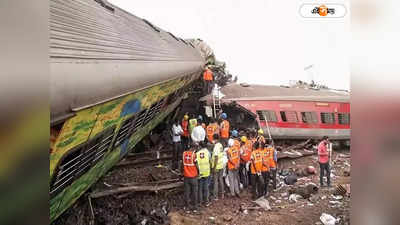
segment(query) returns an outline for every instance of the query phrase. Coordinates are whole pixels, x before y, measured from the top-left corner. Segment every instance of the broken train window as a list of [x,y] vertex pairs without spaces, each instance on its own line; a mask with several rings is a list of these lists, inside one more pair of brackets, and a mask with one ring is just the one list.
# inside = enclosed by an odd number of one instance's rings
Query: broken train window
[[256,111],[258,116],[260,120],[261,121],[265,121],[267,118],[268,122],[277,122],[277,117],[275,111],[269,110],[258,110]]
[[118,133],[116,139],[114,143],[114,147],[115,147],[119,146],[122,142],[131,136],[132,132],[133,124],[136,117],[137,116],[133,116],[125,120],[118,131]]
[[317,114],[314,112],[301,112],[302,118],[303,123],[310,123],[308,124],[314,123],[318,123]]
[[346,113],[339,113],[338,116],[338,120],[339,124],[350,124],[350,114]]
[[321,123],[330,124],[334,124],[335,122],[335,120],[334,113],[322,112],[321,113]]
[[108,128],[99,134],[92,138],[87,142],[81,144],[68,151],[63,157],[60,161],[56,169],[50,184],[50,196],[53,197],[62,191],[80,177],[93,167],[98,161],[100,161],[109,148],[113,138],[114,134],[115,126],[113,126]]
[[283,122],[286,122],[297,123],[298,121],[297,113],[294,111],[280,111],[281,118]]

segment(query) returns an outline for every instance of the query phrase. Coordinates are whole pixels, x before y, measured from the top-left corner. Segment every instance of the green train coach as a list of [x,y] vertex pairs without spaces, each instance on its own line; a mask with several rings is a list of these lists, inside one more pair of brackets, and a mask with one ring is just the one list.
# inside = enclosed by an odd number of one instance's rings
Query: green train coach
[[186,91],[201,74],[204,68],[205,60],[193,45],[157,27],[145,20],[137,17],[115,6],[100,0],[50,0],[50,43],[51,86],[50,171],[50,220],[53,221],[67,209],[104,174],[123,157],[145,136],[178,106]]

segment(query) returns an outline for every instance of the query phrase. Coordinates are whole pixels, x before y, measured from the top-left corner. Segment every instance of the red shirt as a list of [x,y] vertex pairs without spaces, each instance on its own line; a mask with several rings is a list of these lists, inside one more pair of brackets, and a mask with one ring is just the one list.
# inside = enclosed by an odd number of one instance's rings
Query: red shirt
[[185,151],[183,154],[183,167],[184,177],[193,178],[193,177],[197,177],[198,173],[196,165],[196,154],[192,151]]
[[329,154],[327,150],[326,143],[327,142],[323,141],[318,145],[318,150],[319,162],[322,163],[327,163],[329,160]]

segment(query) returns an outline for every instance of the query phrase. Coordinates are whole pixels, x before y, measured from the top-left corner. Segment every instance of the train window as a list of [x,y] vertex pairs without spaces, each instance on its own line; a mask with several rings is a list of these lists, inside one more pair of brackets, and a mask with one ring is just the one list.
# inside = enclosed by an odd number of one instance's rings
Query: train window
[[335,122],[335,120],[334,113],[321,112],[320,117],[321,115],[321,122],[327,124],[334,124]]
[[146,117],[144,121],[144,124],[146,124],[154,118],[160,111],[163,105],[165,99],[164,98],[162,99],[156,103],[153,104],[149,110],[148,115],[147,113]]
[[261,121],[265,121],[267,118],[268,122],[277,122],[277,117],[275,111],[267,110],[258,110],[256,111],[260,120]]
[[302,118],[303,123],[318,123],[317,114],[314,112],[301,112]]
[[340,113],[338,115],[338,120],[339,124],[350,124],[350,114],[346,114]]
[[128,119],[125,120],[121,126],[119,130],[115,141],[114,146],[115,147],[119,146],[122,142],[131,136],[132,132],[133,125],[135,118],[135,116],[133,116]]
[[281,118],[283,122],[286,122],[297,123],[298,121],[297,113],[294,111],[280,111]]
[[61,192],[64,188],[68,186],[86,172],[102,158],[107,151],[112,141],[115,128],[115,126],[110,127],[87,142],[80,145],[71,150],[60,162],[53,177],[50,187],[50,196],[52,197],[56,195]]
[[135,122],[135,124],[133,126],[132,133],[136,132],[136,130],[140,128],[142,125],[146,115],[147,111],[145,108],[144,110],[143,110],[138,114],[137,119]]

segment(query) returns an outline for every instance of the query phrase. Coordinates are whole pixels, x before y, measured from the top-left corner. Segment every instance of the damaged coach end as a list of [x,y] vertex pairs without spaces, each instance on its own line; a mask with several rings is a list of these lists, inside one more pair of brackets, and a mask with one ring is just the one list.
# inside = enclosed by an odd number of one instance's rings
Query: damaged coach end
[[[319,139],[323,136],[328,136],[332,140],[340,141],[343,144],[350,145],[350,96],[348,92],[329,90],[319,90],[303,88],[295,88],[283,86],[253,85],[232,83],[220,89],[219,95],[221,95],[220,102],[222,110],[228,114],[234,127],[240,128],[249,127],[263,128],[265,135],[269,132],[274,140],[285,140],[292,139],[296,140]],[[208,95],[202,99],[208,107],[213,107],[213,95]]]

